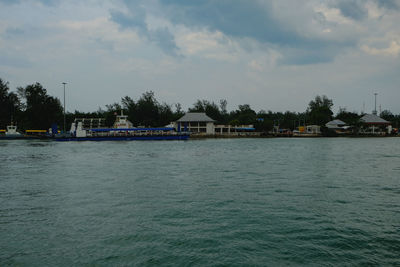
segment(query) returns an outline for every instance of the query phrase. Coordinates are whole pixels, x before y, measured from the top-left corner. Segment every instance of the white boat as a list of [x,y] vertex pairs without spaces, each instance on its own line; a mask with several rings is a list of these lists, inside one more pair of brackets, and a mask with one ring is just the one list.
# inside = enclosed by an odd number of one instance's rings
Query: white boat
[[0,136],[0,139],[13,139],[22,138],[25,136],[23,135],[17,131],[17,126],[12,123],[6,127],[5,135]]
[[116,118],[116,120],[113,126],[113,128],[120,129],[133,128],[133,124],[128,120],[128,116],[124,115],[123,112],[124,111],[121,111],[121,115],[117,115]]
[[190,133],[186,132],[177,131],[172,127],[163,127],[159,128],[147,127],[133,127],[133,124],[128,120],[128,116],[124,115],[121,110],[121,115],[117,115],[115,123],[113,124],[113,128],[85,128],[82,119],[76,120],[72,123],[70,132],[71,136],[65,137],[55,136],[55,141],[113,141],[146,140],[188,140]]

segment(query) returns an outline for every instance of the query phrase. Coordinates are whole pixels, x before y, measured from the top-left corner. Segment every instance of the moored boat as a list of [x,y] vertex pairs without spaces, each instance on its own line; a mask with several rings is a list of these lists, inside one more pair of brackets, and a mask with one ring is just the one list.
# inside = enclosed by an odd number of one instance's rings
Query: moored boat
[[5,132],[4,130],[4,135],[0,135],[0,139],[23,139],[24,137],[25,136],[17,131],[17,126],[12,123],[10,123],[12,124],[7,126]]
[[121,115],[117,115],[113,128],[84,128],[82,121],[76,120],[72,123],[70,133],[69,135],[55,136],[55,141],[122,141],[145,140],[187,140],[191,136],[189,132],[174,131],[176,130],[170,127],[154,128],[149,128],[133,127],[133,124],[128,119],[128,117],[121,112]]

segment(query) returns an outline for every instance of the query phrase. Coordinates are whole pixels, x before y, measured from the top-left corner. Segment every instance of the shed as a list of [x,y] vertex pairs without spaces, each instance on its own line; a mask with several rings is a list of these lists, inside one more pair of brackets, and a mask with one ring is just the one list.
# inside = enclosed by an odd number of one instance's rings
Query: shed
[[330,129],[334,129],[341,128],[346,125],[346,123],[340,120],[336,119],[337,120],[333,120],[325,124],[326,127]]
[[176,121],[179,122],[213,122],[216,121],[212,119],[205,114],[207,113],[198,113],[190,112],[188,113],[187,113],[178,120]]
[[214,134],[215,130],[214,123],[216,121],[206,115],[206,113],[192,112],[188,112],[183,116],[175,122],[177,130],[178,129],[185,129],[191,132],[195,133]]
[[390,122],[383,119],[376,115],[372,114],[366,114],[360,119],[363,123],[371,125],[388,125],[392,124]]

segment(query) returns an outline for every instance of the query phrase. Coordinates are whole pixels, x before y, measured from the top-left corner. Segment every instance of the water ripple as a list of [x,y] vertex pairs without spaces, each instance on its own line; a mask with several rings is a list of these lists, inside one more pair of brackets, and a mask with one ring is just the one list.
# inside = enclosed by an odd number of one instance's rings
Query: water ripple
[[139,265],[176,265],[180,266],[205,265],[239,266],[292,265],[399,265],[400,229],[399,138],[373,139],[332,139],[263,139],[207,140],[183,142],[153,142],[57,143],[42,141],[20,141],[0,142],[0,265],[28,266],[33,265]]

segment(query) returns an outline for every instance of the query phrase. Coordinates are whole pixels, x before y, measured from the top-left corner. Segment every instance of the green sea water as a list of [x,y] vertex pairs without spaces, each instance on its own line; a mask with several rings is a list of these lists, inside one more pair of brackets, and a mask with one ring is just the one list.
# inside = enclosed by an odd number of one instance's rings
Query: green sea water
[[382,265],[400,265],[400,138],[339,138],[303,139],[289,138],[285,139],[217,139],[184,141],[128,142],[67,142],[63,143],[44,141],[0,141],[0,266],[252,266],[301,265],[305,266]]

